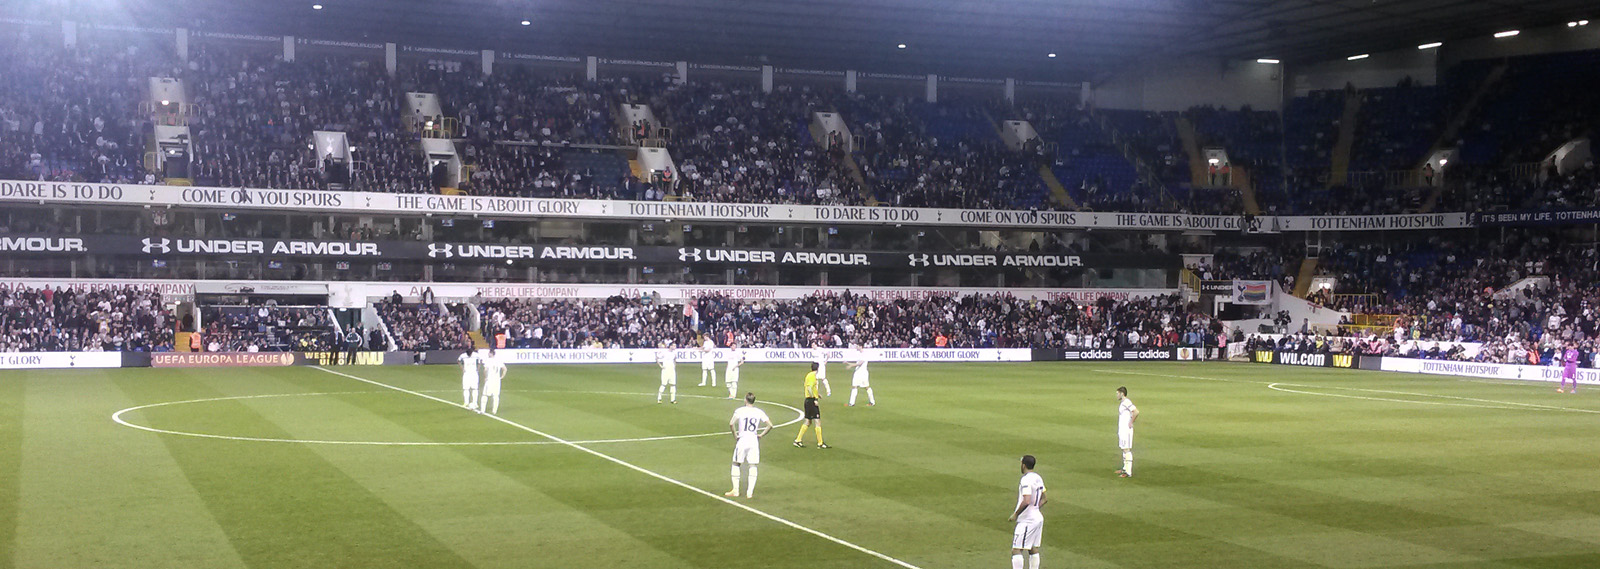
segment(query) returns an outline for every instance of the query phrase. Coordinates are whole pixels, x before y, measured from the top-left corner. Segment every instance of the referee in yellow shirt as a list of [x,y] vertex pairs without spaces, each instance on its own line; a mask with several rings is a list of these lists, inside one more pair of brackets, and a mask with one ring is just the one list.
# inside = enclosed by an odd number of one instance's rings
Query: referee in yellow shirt
[[804,418],[801,429],[794,442],[795,447],[804,448],[803,439],[808,427],[815,427],[817,442],[817,448],[822,449],[832,448],[823,442],[820,412],[818,404],[818,381],[817,376],[818,364],[812,363],[810,372],[805,376],[803,392],[804,396]]

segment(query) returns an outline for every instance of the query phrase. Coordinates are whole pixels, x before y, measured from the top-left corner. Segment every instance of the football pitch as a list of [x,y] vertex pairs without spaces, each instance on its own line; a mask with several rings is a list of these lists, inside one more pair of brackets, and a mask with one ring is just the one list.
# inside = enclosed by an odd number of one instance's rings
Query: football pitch
[[[1261,365],[1148,363],[877,364],[871,372],[878,405],[848,407],[848,371],[832,365],[833,396],[822,399],[825,449],[793,447],[804,365],[747,364],[741,391],[753,391],[779,428],[764,439],[755,498],[726,499],[732,443],[726,424],[736,405],[723,388],[697,387],[699,366],[681,365],[678,405],[657,404],[654,366],[512,366],[498,420],[462,409],[455,366],[296,368],[65,370],[0,373],[0,567],[283,567],[972,568],[1008,566],[1019,455],[1035,454],[1048,490],[1042,553],[1048,568],[1600,567],[1599,393],[1559,396],[1552,385]],[[1115,387],[1125,384],[1139,409],[1133,479],[1117,479]]]

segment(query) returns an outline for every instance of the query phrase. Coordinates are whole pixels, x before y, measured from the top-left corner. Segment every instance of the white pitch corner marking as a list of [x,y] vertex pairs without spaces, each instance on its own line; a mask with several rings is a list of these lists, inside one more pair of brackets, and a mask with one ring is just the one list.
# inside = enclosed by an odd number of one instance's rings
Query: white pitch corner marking
[[[906,569],[922,569],[916,565],[836,537],[703,489],[609,455],[496,415],[484,414],[483,417],[494,420],[612,463],[740,509],[788,527],[826,540]],[[415,391],[314,365],[313,369],[434,401],[466,410],[465,406],[454,402]]]

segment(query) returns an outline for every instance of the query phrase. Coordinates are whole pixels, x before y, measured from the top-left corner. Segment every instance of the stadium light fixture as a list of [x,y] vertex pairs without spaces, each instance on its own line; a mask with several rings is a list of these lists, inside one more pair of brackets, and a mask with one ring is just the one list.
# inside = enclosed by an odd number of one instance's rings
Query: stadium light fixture
[[1266,58],[1261,58],[1256,60],[1257,63],[1262,64],[1279,64],[1280,60],[1276,59]]
[[1052,58],[1056,58],[1057,56],[1057,54],[1052,52],[1047,55],[1047,57]]
[[1347,61],[1355,61],[1365,59],[1371,56],[1369,54],[1358,54],[1360,55],[1355,55],[1347,57]]
[[898,50],[899,49],[906,49],[907,45],[903,43],[901,43],[897,45]]
[[312,7],[313,10],[321,10],[323,9],[323,5],[319,4],[313,4]]
[[1520,30],[1508,30],[1504,31],[1495,33],[1493,37],[1501,39],[1506,38],[1512,37],[1516,36],[1520,34]]
[[529,26],[531,25],[531,21],[529,20],[523,20],[519,23],[523,26]]
[[1442,167],[1448,164],[1449,160],[1442,157],[1439,161],[1440,166]]
[[1433,42],[1429,43],[1418,45],[1418,50],[1425,50],[1430,49],[1437,48],[1443,45],[1442,42]]
[[162,106],[166,106],[170,105],[170,100],[162,100],[161,103]]

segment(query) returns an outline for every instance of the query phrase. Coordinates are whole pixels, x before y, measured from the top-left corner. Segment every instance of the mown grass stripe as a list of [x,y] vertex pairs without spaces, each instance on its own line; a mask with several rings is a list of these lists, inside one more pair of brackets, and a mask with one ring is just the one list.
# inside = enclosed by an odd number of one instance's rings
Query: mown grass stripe
[[21,488],[22,448],[24,435],[23,416],[26,407],[25,390],[31,379],[31,373],[17,377],[0,378],[0,543],[5,546],[0,548],[0,569],[10,569],[16,566],[18,507]]
[[[170,451],[187,482],[195,489],[242,559],[251,567],[337,567],[344,566],[465,567],[473,566],[309,448],[299,445],[264,445],[151,434],[160,438]],[[239,400],[216,402],[208,412],[227,417],[242,428],[286,438],[288,433]],[[225,378],[197,378],[187,393],[215,397],[224,393],[206,384],[212,380],[239,381],[264,372],[248,371]],[[140,381],[126,381],[121,387],[143,401],[159,401],[163,394]],[[196,370],[185,374],[205,374]]]

